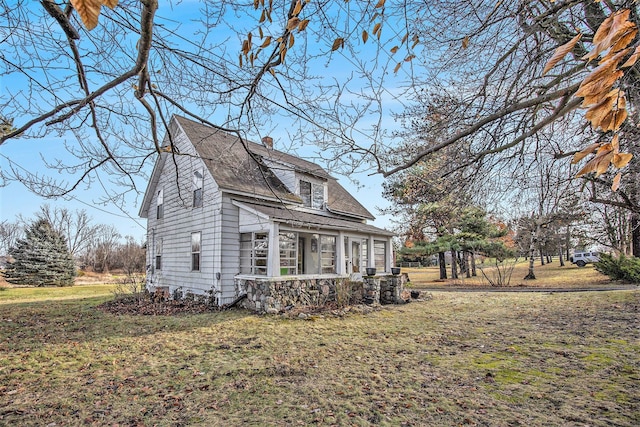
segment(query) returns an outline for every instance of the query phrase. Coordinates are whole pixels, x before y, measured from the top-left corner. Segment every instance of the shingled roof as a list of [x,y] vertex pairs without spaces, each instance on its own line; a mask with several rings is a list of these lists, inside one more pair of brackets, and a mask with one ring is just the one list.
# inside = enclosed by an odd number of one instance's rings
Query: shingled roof
[[259,212],[277,222],[308,229],[320,229],[329,227],[334,229],[389,236],[393,236],[394,233],[362,222],[346,220],[341,218],[330,217],[311,213],[291,210],[284,207],[279,207],[253,204],[251,203],[244,202],[236,204],[239,206],[252,209]]
[[179,116],[173,116],[187,136],[204,162],[219,187],[223,190],[290,202],[301,203],[300,197],[289,191],[286,187],[266,166],[266,161],[287,165],[298,172],[311,175],[327,182],[328,192],[327,209],[332,212],[364,219],[375,219],[375,217],[319,165],[289,154],[246,140],[241,140],[237,136]]

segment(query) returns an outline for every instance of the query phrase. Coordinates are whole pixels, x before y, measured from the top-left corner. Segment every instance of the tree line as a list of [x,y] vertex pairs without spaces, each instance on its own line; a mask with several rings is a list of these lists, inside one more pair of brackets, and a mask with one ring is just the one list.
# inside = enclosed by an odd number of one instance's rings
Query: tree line
[[0,255],[5,257],[5,276],[10,283],[44,286],[49,285],[63,286],[72,284],[77,270],[90,271],[100,273],[119,272],[129,274],[145,272],[146,250],[144,242],[140,242],[131,236],[122,236],[113,225],[96,224],[84,209],[72,211],[63,207],[51,207],[45,203],[32,219],[19,216],[15,222],[4,221],[0,222]]

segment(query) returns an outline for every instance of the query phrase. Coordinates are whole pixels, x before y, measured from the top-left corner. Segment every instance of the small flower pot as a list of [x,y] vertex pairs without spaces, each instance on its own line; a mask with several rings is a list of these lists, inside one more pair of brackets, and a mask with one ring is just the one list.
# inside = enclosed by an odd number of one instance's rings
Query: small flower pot
[[399,275],[401,270],[400,268],[392,267],[391,270],[392,275]]
[[376,272],[376,268],[366,268],[366,275],[369,276],[375,276]]

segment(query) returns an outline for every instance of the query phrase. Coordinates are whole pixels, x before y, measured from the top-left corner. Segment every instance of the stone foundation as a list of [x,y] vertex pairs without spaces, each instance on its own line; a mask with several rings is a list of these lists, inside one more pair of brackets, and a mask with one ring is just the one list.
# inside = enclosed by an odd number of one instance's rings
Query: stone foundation
[[394,276],[381,276],[363,277],[363,282],[351,282],[348,277],[274,278],[236,277],[236,289],[239,294],[246,293],[247,297],[243,303],[246,308],[254,311],[270,313],[277,313],[293,306],[321,306],[331,302],[337,302],[344,305],[363,302],[370,305],[381,304],[396,304],[406,302],[401,298],[404,285],[407,281],[406,275]]

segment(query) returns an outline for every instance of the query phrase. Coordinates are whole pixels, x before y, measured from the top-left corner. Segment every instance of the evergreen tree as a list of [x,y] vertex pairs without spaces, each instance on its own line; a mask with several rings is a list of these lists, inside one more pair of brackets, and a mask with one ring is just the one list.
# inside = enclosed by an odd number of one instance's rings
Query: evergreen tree
[[75,270],[74,260],[69,252],[65,239],[61,234],[54,230],[50,223],[44,219],[40,219],[32,224],[26,231],[26,237],[17,241],[16,245],[9,250],[9,255],[12,260],[4,273],[7,282],[14,284],[37,286],[70,286],[74,284]]

